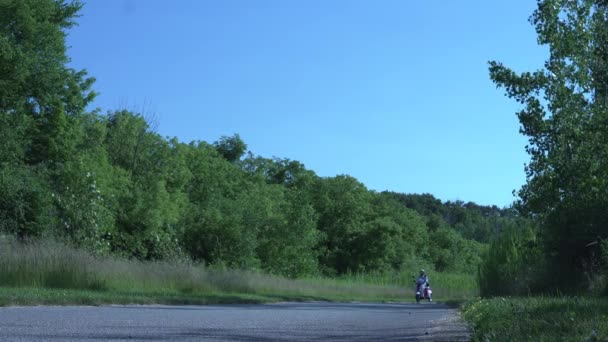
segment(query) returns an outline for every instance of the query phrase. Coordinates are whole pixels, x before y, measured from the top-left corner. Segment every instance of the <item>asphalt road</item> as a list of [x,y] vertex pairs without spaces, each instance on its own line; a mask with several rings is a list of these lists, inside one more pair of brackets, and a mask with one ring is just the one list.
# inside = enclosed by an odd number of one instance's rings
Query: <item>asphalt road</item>
[[303,303],[282,303],[278,304],[256,305],[174,306],[112,306],[90,307],[12,307],[0,308],[0,341],[174,341],[371,341],[436,340],[466,340],[465,326],[456,321],[454,310],[440,304],[367,304]]

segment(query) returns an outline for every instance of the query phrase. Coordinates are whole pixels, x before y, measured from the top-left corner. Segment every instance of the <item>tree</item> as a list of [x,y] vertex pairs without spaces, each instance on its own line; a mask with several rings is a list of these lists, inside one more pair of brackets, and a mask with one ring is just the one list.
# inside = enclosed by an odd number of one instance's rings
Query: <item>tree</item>
[[246,268],[257,268],[259,264],[256,254],[258,226],[246,224],[255,220],[250,216],[256,213],[249,205],[257,201],[250,196],[257,193],[256,189],[246,178],[243,172],[234,164],[223,158],[213,146],[203,142],[197,143],[193,142],[188,147],[185,159],[188,168],[192,176],[186,185],[186,191],[190,203],[182,218],[184,229],[182,240],[186,250],[193,259],[212,264],[222,264],[235,267]]
[[352,177],[344,175],[334,177],[318,179],[315,188],[313,204],[319,216],[317,226],[322,235],[319,244],[319,263],[325,272],[336,272],[340,274],[350,271],[355,272],[362,266],[361,259],[356,256],[359,236],[364,235],[364,224],[372,216],[371,203],[372,195],[363,184]]
[[19,113],[0,112],[0,163],[21,164],[25,158],[27,152],[31,143],[28,133],[33,125],[33,121],[30,116]]
[[244,141],[240,138],[239,134],[235,134],[231,137],[223,136],[219,139],[221,140],[215,142],[214,146],[219,153],[227,160],[231,162],[234,162],[240,159],[244,154],[247,149],[247,146]]
[[260,177],[266,182],[270,184],[278,184],[283,185],[289,188],[311,188],[316,176],[314,172],[307,170],[303,164],[294,160],[275,158],[270,159],[256,156],[249,152],[247,157],[241,162],[243,170],[252,176]]
[[373,202],[373,213],[369,221],[365,222],[363,232],[357,235],[355,258],[363,265],[362,269],[372,271],[399,271],[407,260],[422,260],[428,258],[428,231],[423,217],[413,210],[404,207],[393,197],[387,194],[382,194],[374,194]]
[[94,80],[83,78],[87,74],[83,71],[78,72],[65,66],[69,60],[66,54],[65,30],[75,25],[74,19],[82,6],[81,1],[49,0],[5,0],[0,3],[0,49],[0,107],[0,112],[18,109],[29,109],[30,113],[38,113],[53,100],[57,97],[63,99],[69,112],[79,112],[95,94],[86,91]]
[[594,272],[586,267],[591,250],[585,246],[599,238],[608,238],[608,218],[605,214],[608,199],[605,195],[608,191],[608,2],[597,0],[540,0],[530,20],[536,29],[539,44],[549,47],[549,56],[542,68],[533,72],[516,73],[498,62],[490,62],[490,76],[495,83],[506,90],[506,94],[525,106],[518,114],[521,125],[520,132],[528,137],[530,143],[525,147],[532,159],[526,167],[527,182],[519,191],[519,210],[539,221],[547,252],[561,272],[556,272],[557,280],[565,287],[575,287],[581,281],[576,277],[584,271]]
[[73,151],[66,151],[64,144],[71,141],[69,137],[70,131],[68,116],[80,114],[96,94],[89,90],[95,79],[86,77],[86,71],[77,71],[66,66],[70,59],[66,56],[65,30],[75,25],[74,19],[83,5],[78,1],[67,2],[63,0],[4,0],[0,4],[0,112],[18,116],[25,114],[33,118],[32,124],[28,126],[30,133],[36,140],[29,150],[29,158],[32,163],[38,163],[42,161],[59,159]]
[[180,145],[176,140],[167,141],[150,130],[150,126],[142,115],[124,111],[110,113],[107,120],[107,132],[104,143],[116,176],[115,210],[117,233],[112,239],[113,249],[118,252],[143,258],[156,259],[180,254],[177,239],[182,232],[181,224],[183,211],[187,208],[188,199],[184,189],[191,176],[185,161],[186,155],[185,146]]
[[3,197],[0,213],[7,229],[21,236],[40,235],[63,218],[60,208],[52,205],[71,184],[66,183],[71,177],[58,177],[69,163],[76,163],[81,153],[79,146],[84,138],[80,117],[88,103],[93,100],[95,93],[89,90],[95,80],[86,76],[86,72],[69,68],[65,42],[66,30],[72,27],[82,4],[78,1],[50,0],[0,0],[0,171],[2,178]]

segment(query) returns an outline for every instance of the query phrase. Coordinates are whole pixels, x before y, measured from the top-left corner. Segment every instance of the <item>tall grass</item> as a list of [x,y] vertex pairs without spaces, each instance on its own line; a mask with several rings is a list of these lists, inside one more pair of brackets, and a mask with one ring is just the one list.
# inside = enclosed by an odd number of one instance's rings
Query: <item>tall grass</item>
[[[479,296],[479,292],[478,279],[477,275],[454,273],[444,273],[429,271],[430,283],[434,294],[434,298],[439,299],[460,300],[471,299]],[[413,294],[414,283],[414,279],[417,274],[414,267],[410,267],[412,272],[404,271],[394,273],[364,274],[358,274],[345,276],[339,279],[343,281],[349,281],[355,283],[364,283],[382,286],[397,286],[405,288],[411,288]]]
[[55,242],[23,244],[17,242],[11,238],[1,238],[0,243],[0,285],[14,287],[31,287],[64,288],[100,290],[106,289],[106,282],[97,266],[99,260],[84,252],[72,249]]
[[[249,271],[213,268],[180,260],[168,261],[146,262],[108,257],[98,257],[53,241],[41,241],[24,244],[4,237],[0,242],[0,286],[5,287],[32,288],[53,288],[87,290],[121,293],[178,294],[183,295],[244,294],[272,296],[277,299],[376,300],[393,301],[411,301],[413,294],[413,282],[410,275],[402,274],[351,275],[339,278],[325,278],[291,279]],[[457,275],[435,274],[435,292],[440,299],[456,299],[469,298],[476,295],[476,285],[472,282],[475,278]]]

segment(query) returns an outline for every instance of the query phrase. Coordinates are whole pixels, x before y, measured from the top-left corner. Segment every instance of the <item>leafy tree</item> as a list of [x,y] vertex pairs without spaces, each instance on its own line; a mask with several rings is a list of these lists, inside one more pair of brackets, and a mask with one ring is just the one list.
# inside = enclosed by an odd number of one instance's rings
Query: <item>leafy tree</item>
[[52,195],[44,176],[43,171],[37,172],[26,166],[17,166],[5,164],[0,166],[0,232],[16,235],[21,238],[41,236],[53,224],[49,214],[53,212],[52,203]]
[[429,252],[431,260],[438,271],[443,271],[475,273],[481,261],[481,256],[485,246],[478,242],[463,238],[461,234],[451,229],[445,228],[440,228],[429,235]]
[[86,77],[86,71],[76,71],[66,66],[69,60],[66,54],[65,37],[65,29],[73,27],[76,14],[83,5],[77,1],[72,2],[47,0],[40,1],[34,0],[7,0],[0,2],[0,66],[0,113],[14,115],[18,118],[24,114],[31,116],[34,124],[27,126],[35,142],[27,149],[31,163],[62,160],[73,152],[67,145],[73,142],[69,135],[71,133],[67,116],[81,113],[96,94],[89,90],[94,80]]
[[117,179],[121,182],[116,195],[117,199],[116,214],[117,233],[112,239],[113,248],[117,251],[143,258],[155,259],[179,254],[178,237],[181,233],[181,218],[188,201],[185,189],[186,184],[190,177],[190,173],[186,166],[185,157],[181,146],[174,141],[168,142],[152,131],[143,116],[126,111],[119,111],[110,114],[107,122],[108,126],[105,142],[111,163],[123,177]]
[[142,115],[124,110],[109,113],[107,123],[107,133],[105,142],[108,152],[112,164],[127,171],[136,177],[138,177],[155,170],[149,170],[147,163],[151,162],[149,153],[154,149],[154,145],[161,142],[159,138],[151,131],[148,123]]
[[80,1],[49,0],[3,0],[0,4],[0,81],[0,112],[24,110],[31,114],[39,114],[44,111],[48,112],[48,107],[56,105],[58,98],[64,104],[68,113],[79,113],[95,94],[87,90],[94,80],[85,78],[86,72],[69,69],[66,65],[69,60],[66,54],[65,30],[75,25],[74,19],[82,6]]
[[234,162],[238,160],[243,156],[247,149],[247,145],[245,143],[238,134],[234,134],[234,135],[230,137],[226,136],[222,136],[219,141],[214,142],[214,146],[219,153],[227,160],[231,162]]
[[276,184],[283,185],[290,188],[296,187],[300,189],[309,189],[313,186],[316,176],[314,172],[306,169],[302,163],[293,160],[276,158],[272,159],[254,156],[250,151],[248,155],[242,162],[242,166],[243,170],[252,176],[256,176],[270,184]]
[[26,152],[28,151],[31,143],[28,133],[33,125],[33,121],[31,117],[20,113],[16,113],[0,112],[0,137],[2,137],[0,141],[0,164],[7,163],[14,164],[21,164],[25,159]]
[[317,226],[322,235],[319,246],[320,256],[320,264],[325,272],[333,272],[344,273],[349,271],[357,272],[361,265],[355,255],[356,251],[356,237],[364,233],[364,224],[372,214],[370,205],[372,196],[365,186],[352,177],[342,175],[336,177],[319,179],[315,187],[314,200],[314,207],[319,215]]
[[606,238],[608,234],[608,218],[605,214],[608,199],[605,195],[608,191],[608,41],[608,2],[596,0],[541,0],[530,20],[535,26],[539,43],[548,47],[550,55],[542,68],[532,72],[517,73],[498,62],[490,62],[490,76],[495,83],[506,90],[507,95],[525,106],[518,114],[521,125],[521,132],[530,139],[526,149],[532,158],[526,168],[527,182],[518,193],[520,197],[519,209],[540,222],[547,253],[554,260],[556,281],[566,287],[576,287],[582,279],[583,271],[595,272],[583,266],[589,263],[590,249],[585,246],[599,237]]
[[399,200],[402,204],[408,208],[412,209],[425,216],[429,216],[433,214],[438,214],[443,215],[444,208],[442,202],[431,194],[402,194],[387,192],[392,195]]
[[317,256],[314,248],[317,242],[316,217],[314,210],[310,204],[294,190],[289,190],[277,185],[270,186],[263,184],[256,186],[258,194],[248,200],[249,206],[246,225],[257,227],[258,235],[258,241],[257,254],[264,269],[270,272],[290,277],[297,277],[317,273]]
[[[2,212],[7,218],[10,229],[23,236],[42,234],[54,220],[59,223],[61,214],[58,208],[52,206],[52,195],[60,196],[62,189],[69,187],[56,177],[65,164],[73,162],[79,154],[78,146],[83,135],[78,117],[95,95],[90,89],[94,79],[86,77],[86,71],[77,71],[66,66],[69,60],[66,54],[65,30],[73,26],[75,17],[82,4],[77,1],[71,2],[46,0],[0,1],[0,140],[0,163],[7,163],[0,166],[4,172],[5,200]],[[24,189],[22,184],[30,184],[31,189]],[[31,166],[22,165],[27,161]]]
[[375,194],[372,201],[373,209],[372,217],[366,224],[357,254],[357,258],[362,258],[361,263],[369,270],[384,270],[389,271],[400,270],[406,260],[419,260],[428,259],[428,241],[429,235],[424,218],[413,210],[404,207],[392,196],[385,194]]
[[186,250],[193,259],[211,264],[219,264],[237,268],[252,269],[259,269],[260,263],[255,252],[258,245],[257,236],[257,227],[246,225],[244,216],[246,208],[241,205],[246,199],[234,199],[213,195],[209,202],[204,205],[194,204],[186,217],[186,228],[184,232],[183,241]]
[[57,182],[66,185],[62,190],[52,193],[57,211],[57,232],[59,236],[65,237],[77,245],[101,253],[109,251],[109,247],[104,238],[107,234],[112,232],[114,227],[114,216],[104,202],[104,197],[96,182],[97,174],[94,167],[95,161],[83,159],[77,161],[64,164],[54,177]]
[[118,235],[116,228],[116,216],[119,210],[118,202],[121,192],[128,180],[125,171],[112,166],[108,157],[108,151],[104,145],[107,134],[106,118],[94,113],[86,113],[81,115],[73,116],[73,130],[78,133],[73,143],[76,149],[75,153],[62,163],[58,163],[49,170],[50,174],[49,178],[53,188],[53,195],[55,210],[56,225],[52,230],[60,237],[65,238],[77,246],[86,248],[96,253],[107,253],[113,250],[112,238]]
[[247,203],[249,198],[247,192],[253,186],[247,180],[241,170],[221,156],[213,146],[203,142],[197,143],[193,142],[189,145],[185,159],[189,170],[192,176],[186,185],[186,191],[190,203],[188,209],[183,217],[184,222],[183,243],[186,250],[193,259],[213,264],[225,264],[231,266],[246,268],[259,268],[259,261],[256,255],[258,227],[245,225],[244,215],[248,208]]
[[186,152],[185,158],[186,164],[192,176],[185,187],[191,203],[205,204],[218,196],[230,198],[234,199],[245,185],[247,182],[240,169],[223,158],[216,150],[213,146],[203,142],[192,142]]

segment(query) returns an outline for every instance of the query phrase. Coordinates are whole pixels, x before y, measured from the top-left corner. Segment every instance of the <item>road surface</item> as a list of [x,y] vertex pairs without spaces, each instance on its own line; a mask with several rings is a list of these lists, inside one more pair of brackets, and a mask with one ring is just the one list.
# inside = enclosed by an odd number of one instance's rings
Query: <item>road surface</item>
[[440,304],[427,303],[423,304],[295,303],[280,303],[263,305],[158,306],[136,306],[12,307],[0,308],[0,341],[38,342],[45,341],[242,341],[360,341],[467,340],[466,327],[458,321],[454,310]]

